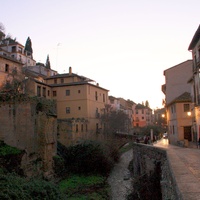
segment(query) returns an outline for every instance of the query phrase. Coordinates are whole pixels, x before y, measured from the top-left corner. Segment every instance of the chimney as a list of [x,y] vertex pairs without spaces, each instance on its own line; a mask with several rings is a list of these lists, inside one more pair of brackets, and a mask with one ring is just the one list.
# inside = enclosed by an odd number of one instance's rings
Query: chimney
[[72,75],[72,69],[70,65],[69,70],[69,75]]

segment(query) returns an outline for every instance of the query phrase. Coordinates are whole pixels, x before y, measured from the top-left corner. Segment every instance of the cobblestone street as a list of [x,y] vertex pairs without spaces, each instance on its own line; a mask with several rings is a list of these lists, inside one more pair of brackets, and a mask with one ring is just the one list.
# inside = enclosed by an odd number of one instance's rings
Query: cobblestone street
[[113,170],[108,178],[108,182],[111,188],[111,199],[114,200],[125,200],[128,193],[129,194],[131,192],[132,186],[131,182],[132,182],[131,178],[130,177],[130,173],[128,169],[129,162],[132,160],[133,156],[133,151],[132,149],[121,155],[119,162],[116,164]]

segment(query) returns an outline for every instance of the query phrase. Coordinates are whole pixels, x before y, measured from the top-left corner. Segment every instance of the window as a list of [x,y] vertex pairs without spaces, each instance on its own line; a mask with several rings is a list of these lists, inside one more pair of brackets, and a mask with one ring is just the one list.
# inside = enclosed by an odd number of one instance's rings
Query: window
[[78,124],[76,124],[76,132],[78,132]]
[[182,105],[184,106],[184,112],[189,112],[190,110],[190,104],[186,104]]
[[47,88],[43,87],[43,97],[46,97],[46,89]]
[[54,84],[57,84],[57,79],[54,79]]
[[53,91],[53,97],[56,97],[57,96],[57,92],[55,91]]
[[18,52],[21,53],[22,53],[22,48],[20,47],[18,47]]
[[105,94],[103,94],[103,102],[105,102]]
[[136,110],[136,114],[138,114],[138,110]]
[[39,86],[37,86],[37,96],[40,97],[41,97],[41,87]]
[[62,77],[60,81],[62,83],[64,83],[64,79]]
[[9,72],[9,65],[7,64],[5,64],[5,72]]
[[49,89],[47,93],[48,95],[49,96],[50,96],[50,92]]
[[83,132],[83,124],[81,124],[81,132]]
[[12,52],[16,52],[16,46],[12,46]]
[[97,101],[98,100],[97,91],[95,91],[95,100]]
[[79,91],[78,89],[78,93],[81,93],[80,89]]
[[70,112],[70,107],[66,107],[66,114],[69,114]]
[[78,110],[81,110],[81,107],[79,105]]
[[70,90],[66,90],[66,96],[70,96]]
[[142,108],[142,114],[144,114],[144,110]]

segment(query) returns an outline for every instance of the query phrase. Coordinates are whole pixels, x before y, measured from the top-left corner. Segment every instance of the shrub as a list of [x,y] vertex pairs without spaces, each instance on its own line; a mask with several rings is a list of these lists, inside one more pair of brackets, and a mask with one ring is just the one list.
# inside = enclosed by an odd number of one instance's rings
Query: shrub
[[7,146],[4,142],[0,141],[0,156],[12,155],[21,154],[19,153],[23,152],[15,147],[12,147],[8,145]]
[[53,157],[54,163],[54,170],[55,174],[59,175],[57,176],[62,176],[63,174],[64,172],[65,174],[65,159],[64,161],[63,157],[57,155]]
[[27,180],[18,176],[14,174],[10,174],[4,175],[0,174],[0,186],[1,190],[0,195],[0,199],[16,199],[14,200],[28,199],[37,200],[42,199],[51,200],[64,199],[61,192],[59,190],[57,186],[50,182],[49,182],[42,180],[32,179],[34,180]]
[[[107,145],[104,144],[96,141],[85,141],[85,142],[78,144],[74,146],[71,146],[67,148],[63,146],[59,145],[60,150],[62,153],[62,155],[65,160],[66,169],[70,172],[75,173],[80,173],[87,174],[92,173],[105,175],[108,174],[114,165],[115,161],[113,152],[110,152],[110,150]],[[117,154],[117,152],[114,153]]]
[[23,157],[23,151],[20,150],[14,147],[12,147],[6,144],[2,141],[0,143],[0,160],[1,158],[0,167],[3,169],[0,171],[9,172],[14,172],[23,175],[23,171],[20,166],[22,155]]

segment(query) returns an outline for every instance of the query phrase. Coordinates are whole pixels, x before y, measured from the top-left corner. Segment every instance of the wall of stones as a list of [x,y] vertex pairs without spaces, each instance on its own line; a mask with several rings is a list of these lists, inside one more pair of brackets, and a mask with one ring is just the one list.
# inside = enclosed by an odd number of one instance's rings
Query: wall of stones
[[166,199],[175,200],[181,199],[181,196],[177,187],[176,184],[174,176],[167,158],[167,153],[165,149],[158,148],[153,146],[154,145],[147,145],[138,143],[134,143],[133,148],[133,170],[134,176],[135,178],[140,177],[145,174],[150,174],[153,172],[156,163],[159,163],[161,167],[161,179],[160,181],[162,193],[162,199]]
[[25,152],[22,161],[21,166],[26,176],[45,176],[47,177],[53,175],[53,156],[56,155],[57,149],[57,121],[56,116],[51,113],[47,107],[48,104],[41,106],[46,102],[41,102],[37,100],[33,100],[27,101],[20,101],[0,102],[0,140],[11,146],[17,147]]

